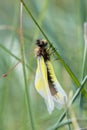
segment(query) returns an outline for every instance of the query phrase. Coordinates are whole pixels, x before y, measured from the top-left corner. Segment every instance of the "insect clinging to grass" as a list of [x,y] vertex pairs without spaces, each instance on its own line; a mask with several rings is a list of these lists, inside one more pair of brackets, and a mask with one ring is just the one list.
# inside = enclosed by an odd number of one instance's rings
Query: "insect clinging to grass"
[[67,101],[67,96],[65,92],[59,83],[56,77],[52,64],[51,64],[49,51],[48,44],[46,40],[37,40],[36,42],[36,46],[37,46],[35,50],[36,54],[37,62],[37,67],[35,81],[35,87],[37,91],[44,99],[47,106],[48,112],[51,113],[52,113],[52,110],[53,112],[55,106],[59,109],[61,109],[63,106]]

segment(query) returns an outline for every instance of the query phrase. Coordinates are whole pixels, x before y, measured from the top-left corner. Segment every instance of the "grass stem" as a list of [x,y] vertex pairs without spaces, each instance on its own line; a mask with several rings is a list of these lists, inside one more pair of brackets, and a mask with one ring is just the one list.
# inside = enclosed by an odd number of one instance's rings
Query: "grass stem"
[[23,37],[22,24],[22,4],[21,2],[20,11],[20,44],[21,50],[22,62],[23,72],[24,78],[25,88],[26,100],[28,108],[28,113],[30,118],[31,124],[31,126],[32,130],[36,130],[34,128],[34,125],[32,113],[30,101],[30,96],[28,92],[28,89],[27,78],[25,66],[25,62],[24,49],[24,41]]

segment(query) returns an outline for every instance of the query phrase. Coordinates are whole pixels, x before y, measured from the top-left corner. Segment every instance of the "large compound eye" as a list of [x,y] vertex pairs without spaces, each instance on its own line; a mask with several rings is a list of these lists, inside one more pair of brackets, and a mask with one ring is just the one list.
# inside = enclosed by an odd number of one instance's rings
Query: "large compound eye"
[[47,41],[42,39],[42,40],[37,39],[36,41],[36,45],[40,47],[47,47]]
[[36,45],[40,46],[40,40],[38,38],[36,41]]
[[47,41],[43,39],[42,41],[41,41],[43,46],[46,46],[47,45]]

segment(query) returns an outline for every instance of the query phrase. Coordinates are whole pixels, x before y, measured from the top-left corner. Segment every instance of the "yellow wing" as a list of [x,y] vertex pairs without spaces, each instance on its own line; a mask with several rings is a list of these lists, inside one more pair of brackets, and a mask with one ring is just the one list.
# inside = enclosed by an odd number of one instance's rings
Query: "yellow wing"
[[35,87],[37,91],[44,99],[46,103],[49,113],[51,113],[52,112],[54,108],[54,104],[52,96],[50,92],[49,85],[48,86],[47,72],[46,63],[45,65],[44,58],[42,56],[38,56],[37,59],[37,67],[35,81]]
[[48,61],[46,62],[48,70],[48,71],[50,75],[52,83],[53,83],[53,87],[55,88],[56,92],[53,96],[53,99],[57,108],[60,109],[67,101],[67,96],[65,92],[59,83],[55,75],[55,73],[52,65],[50,61]]

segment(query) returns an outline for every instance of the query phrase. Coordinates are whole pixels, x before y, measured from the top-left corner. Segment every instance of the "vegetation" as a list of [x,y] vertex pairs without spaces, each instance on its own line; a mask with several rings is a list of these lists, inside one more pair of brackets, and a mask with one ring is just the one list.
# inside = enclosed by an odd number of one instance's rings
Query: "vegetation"
[[[3,130],[68,130],[76,130],[80,128],[87,128],[87,88],[86,90],[87,84],[87,53],[86,48],[87,50],[87,25],[86,23],[87,19],[86,10],[87,0],[76,0],[78,1],[72,0],[44,0],[43,2],[40,0],[22,0],[18,1],[8,0],[6,1],[4,0],[0,2],[0,64],[0,129]],[[36,39],[46,39],[54,52],[51,57],[51,60],[55,70],[56,75],[60,83],[66,92],[68,96],[68,102],[64,108],[60,110],[55,109],[50,116],[48,112],[45,104],[41,96],[37,93],[35,89],[35,85],[34,80],[35,82],[36,64],[36,60],[34,52]]]

